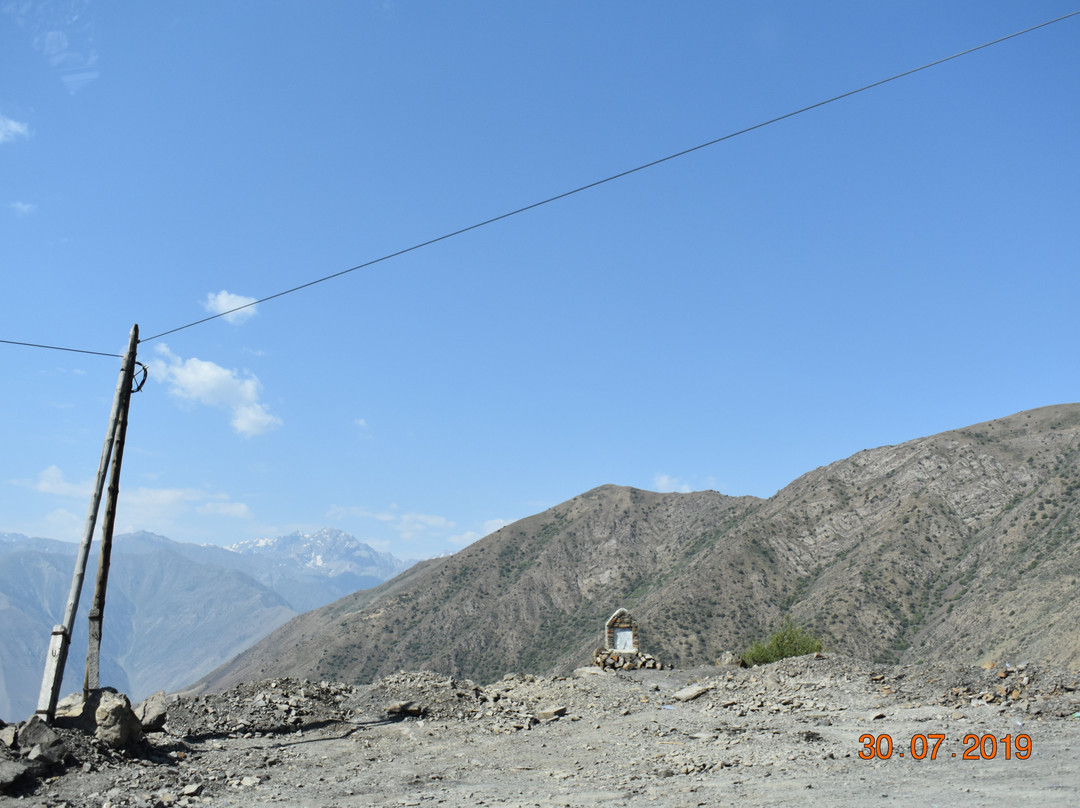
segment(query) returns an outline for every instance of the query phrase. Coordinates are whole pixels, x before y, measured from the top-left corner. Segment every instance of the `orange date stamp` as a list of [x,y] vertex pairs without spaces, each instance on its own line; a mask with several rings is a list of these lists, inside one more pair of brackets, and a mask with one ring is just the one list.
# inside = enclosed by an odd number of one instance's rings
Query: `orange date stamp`
[[[858,755],[863,760],[888,760],[895,754],[901,758],[938,760],[939,754],[946,756],[941,747],[946,738],[946,734],[930,733],[913,735],[905,746],[902,741],[896,745],[891,735],[883,733],[878,735],[864,734],[859,738],[860,748]],[[1032,754],[1032,738],[1026,734],[996,736],[992,734],[969,734],[963,737],[963,753],[951,752],[948,757],[966,760],[991,760],[997,758],[1027,760]]]

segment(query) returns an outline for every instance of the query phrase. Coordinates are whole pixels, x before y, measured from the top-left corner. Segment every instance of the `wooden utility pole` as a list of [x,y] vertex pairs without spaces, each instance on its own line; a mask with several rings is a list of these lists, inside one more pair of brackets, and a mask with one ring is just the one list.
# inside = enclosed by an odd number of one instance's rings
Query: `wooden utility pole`
[[102,529],[102,540],[95,589],[89,615],[89,638],[86,668],[83,687],[84,700],[89,698],[90,692],[99,689],[100,649],[102,625],[111,556],[112,541],[115,521],[121,467],[125,442],[132,383],[134,374],[134,348],[138,341],[138,326],[134,325],[132,332],[131,364],[125,363],[126,378],[121,388],[122,397],[114,440],[104,523]]
[[[108,543],[110,548],[115,512],[115,494],[118,490],[120,466],[115,449],[119,444],[121,454],[125,434],[133,380],[138,339],[138,325],[134,325],[130,335],[128,349],[124,357],[98,471],[62,624],[55,626],[52,632],[36,713],[51,724],[54,717],[70,644],[72,628],[78,607],[85,571],[110,457],[113,461],[109,490],[113,521],[107,516]],[[104,586],[100,585],[101,567],[99,563],[99,584],[103,610],[104,598]],[[100,640],[100,608],[97,631]],[[107,580],[108,562],[105,558],[105,575]],[[105,552],[103,536],[103,557]]]

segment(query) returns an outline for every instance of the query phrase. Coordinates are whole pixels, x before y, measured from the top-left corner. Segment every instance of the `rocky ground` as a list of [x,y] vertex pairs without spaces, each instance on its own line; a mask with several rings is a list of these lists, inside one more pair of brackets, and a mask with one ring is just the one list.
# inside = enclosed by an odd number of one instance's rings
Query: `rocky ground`
[[0,804],[27,806],[360,806],[676,806],[761,805],[858,806],[881,801],[930,806],[982,806],[1008,800],[1050,806],[1080,803],[1080,698],[1076,674],[1033,665],[974,668],[954,666],[877,666],[834,655],[812,655],[749,669],[727,667],[611,673],[588,667],[567,678],[512,675],[483,686],[430,673],[403,672],[363,687],[279,679],[242,685],[222,694],[172,699],[164,728],[129,748],[114,750],[82,729],[60,729],[50,757],[23,727],[0,727]]

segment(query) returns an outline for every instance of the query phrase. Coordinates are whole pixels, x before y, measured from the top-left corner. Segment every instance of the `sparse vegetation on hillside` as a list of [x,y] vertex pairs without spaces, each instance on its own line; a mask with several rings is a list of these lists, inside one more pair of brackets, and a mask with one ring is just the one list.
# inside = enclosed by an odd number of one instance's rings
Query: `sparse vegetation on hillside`
[[879,662],[948,657],[964,660],[1022,658],[1069,666],[1080,665],[1080,604],[1073,581],[1080,563],[1080,404],[1051,407],[894,446],[877,447],[807,473],[767,500],[705,492],[677,495],[605,485],[501,530],[447,558],[424,562],[384,585],[299,617],[206,681],[218,688],[267,674],[362,682],[408,668],[486,681],[512,670],[536,675],[565,674],[587,662],[603,637],[604,619],[620,606],[631,610],[640,628],[638,644],[668,667],[682,668],[708,664],[725,648],[744,649],[751,663],[814,651],[813,643],[786,648],[787,632],[768,638],[785,614],[803,619],[803,634],[837,652]]
[[764,642],[760,641],[753,643],[742,655],[742,660],[748,666],[771,663],[786,658],[818,652],[822,650],[821,640],[793,622],[790,618],[786,618],[781,627]]

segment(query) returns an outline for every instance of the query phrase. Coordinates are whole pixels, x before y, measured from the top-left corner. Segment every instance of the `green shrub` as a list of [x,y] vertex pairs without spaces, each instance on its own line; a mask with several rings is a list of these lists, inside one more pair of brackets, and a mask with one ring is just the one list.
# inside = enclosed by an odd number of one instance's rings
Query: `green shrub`
[[784,658],[818,652],[822,650],[822,642],[787,617],[780,628],[769,637],[768,641],[753,643],[742,655],[742,660],[748,666],[771,663]]

